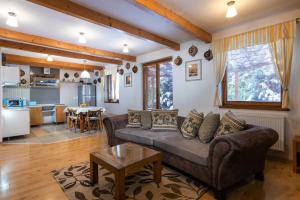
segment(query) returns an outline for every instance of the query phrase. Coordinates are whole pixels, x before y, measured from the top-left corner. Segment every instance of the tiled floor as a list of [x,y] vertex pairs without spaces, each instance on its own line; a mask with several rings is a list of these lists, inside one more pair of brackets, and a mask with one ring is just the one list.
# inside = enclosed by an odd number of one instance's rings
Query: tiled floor
[[81,138],[82,137],[86,137],[94,135],[101,133],[94,130],[93,130],[89,133],[88,131],[81,134],[79,129],[77,129],[76,133],[72,130],[67,129],[65,125],[63,124],[58,125],[54,124],[50,124],[52,125],[45,125],[31,128],[31,133],[28,135],[9,138],[4,138],[4,143],[9,144],[46,144],[64,141]]

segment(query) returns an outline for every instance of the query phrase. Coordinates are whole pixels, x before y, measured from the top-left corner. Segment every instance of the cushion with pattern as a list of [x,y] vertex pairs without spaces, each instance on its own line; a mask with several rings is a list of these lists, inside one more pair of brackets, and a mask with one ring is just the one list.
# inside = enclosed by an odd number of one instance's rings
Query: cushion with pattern
[[216,133],[216,136],[220,136],[234,133],[240,131],[244,130],[246,128],[246,124],[245,120],[238,119],[231,111],[227,111],[229,112],[225,113],[220,122],[220,124]]
[[189,112],[189,113],[182,124],[181,128],[181,132],[183,136],[184,137],[188,139],[192,139],[196,137],[198,134],[199,129],[202,123],[204,118],[204,115],[205,114],[197,112],[195,109]]

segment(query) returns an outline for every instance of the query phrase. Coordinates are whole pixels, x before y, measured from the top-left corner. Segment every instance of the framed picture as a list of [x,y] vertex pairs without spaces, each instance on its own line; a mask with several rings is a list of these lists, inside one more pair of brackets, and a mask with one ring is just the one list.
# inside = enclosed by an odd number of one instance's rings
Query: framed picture
[[124,86],[127,87],[132,87],[132,73],[125,73],[124,78]]
[[202,80],[202,66],[201,59],[197,60],[194,60],[186,62],[185,71],[185,73],[186,81],[201,80]]

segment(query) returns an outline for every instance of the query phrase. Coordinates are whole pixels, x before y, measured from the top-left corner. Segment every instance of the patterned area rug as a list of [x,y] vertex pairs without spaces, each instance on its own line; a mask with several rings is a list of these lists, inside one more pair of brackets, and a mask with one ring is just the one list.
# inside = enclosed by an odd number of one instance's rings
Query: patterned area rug
[[[162,181],[159,187],[153,181],[153,173],[151,164],[134,172],[127,176],[125,182],[126,198],[134,200],[156,200],[160,199],[163,200],[172,199],[189,200],[198,199],[207,192],[207,187],[202,184],[171,169],[164,166],[162,172]],[[112,200],[115,192],[114,175],[105,169],[99,167],[99,184],[92,186],[90,185],[89,176],[90,178],[89,169],[89,162],[85,162],[77,164],[58,170],[52,171],[53,176],[67,196],[71,200]]]

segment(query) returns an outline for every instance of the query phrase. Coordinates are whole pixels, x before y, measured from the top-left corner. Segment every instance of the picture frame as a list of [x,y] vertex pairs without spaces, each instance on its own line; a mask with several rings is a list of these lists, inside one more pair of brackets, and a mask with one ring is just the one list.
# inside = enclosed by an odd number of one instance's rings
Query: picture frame
[[129,73],[125,73],[124,76],[124,86],[127,87],[132,87],[132,73],[131,72]]
[[186,81],[189,81],[202,80],[202,60],[200,59],[196,60],[188,61],[185,63],[185,77]]

